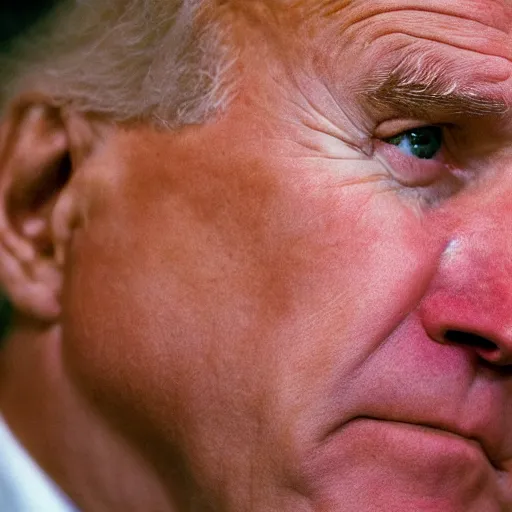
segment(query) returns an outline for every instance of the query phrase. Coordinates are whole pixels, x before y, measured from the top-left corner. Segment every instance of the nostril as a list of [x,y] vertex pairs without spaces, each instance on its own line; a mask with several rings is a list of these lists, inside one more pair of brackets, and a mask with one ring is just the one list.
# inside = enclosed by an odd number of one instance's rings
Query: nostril
[[487,353],[498,351],[498,346],[493,342],[486,338],[475,334],[462,331],[452,330],[447,330],[444,335],[444,340],[447,342],[467,346],[479,350],[481,350]]

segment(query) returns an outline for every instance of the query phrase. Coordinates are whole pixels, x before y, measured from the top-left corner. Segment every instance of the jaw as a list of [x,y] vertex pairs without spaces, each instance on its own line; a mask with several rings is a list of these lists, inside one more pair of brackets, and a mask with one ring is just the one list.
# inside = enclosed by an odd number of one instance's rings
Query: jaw
[[0,388],[0,411],[13,433],[35,461],[80,510],[93,512],[156,510],[167,512],[177,511],[166,489],[155,475],[153,470],[126,441],[121,434],[110,426],[73,382],[63,361],[61,331],[59,327],[41,329],[26,325],[16,325],[2,352],[2,361],[6,368]]

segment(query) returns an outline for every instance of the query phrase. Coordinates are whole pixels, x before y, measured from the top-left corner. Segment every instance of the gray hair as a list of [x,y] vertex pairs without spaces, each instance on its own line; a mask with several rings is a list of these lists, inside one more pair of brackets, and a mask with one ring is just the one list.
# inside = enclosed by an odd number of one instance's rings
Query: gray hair
[[146,121],[170,127],[203,122],[228,103],[233,93],[233,86],[229,78],[235,54],[228,35],[214,15],[208,9],[209,0],[76,0],[63,6],[15,47],[7,63],[1,63],[9,72],[0,95],[1,107],[14,96],[26,91],[45,94],[58,106],[69,104],[77,110],[99,114],[115,122]]

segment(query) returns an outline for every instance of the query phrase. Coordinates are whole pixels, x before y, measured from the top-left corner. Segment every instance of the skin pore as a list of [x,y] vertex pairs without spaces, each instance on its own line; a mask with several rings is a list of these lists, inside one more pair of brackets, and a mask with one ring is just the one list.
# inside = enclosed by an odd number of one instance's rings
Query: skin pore
[[[170,132],[143,125],[112,126],[90,117],[41,108],[32,116],[30,106],[4,125],[18,136],[3,137],[2,171],[13,184],[2,192],[3,213],[37,255],[24,264],[44,260],[32,274],[53,285],[57,313],[14,291],[25,312],[4,352],[0,411],[31,454],[82,510],[227,511],[412,511],[506,512],[512,510],[512,243],[509,226],[512,215],[512,120],[507,110],[512,100],[512,5],[506,0],[446,0],[260,1],[219,2],[219,17],[230,21],[240,53],[240,94],[226,112],[213,122]],[[20,191],[14,187],[67,153],[71,153],[71,175],[36,212],[19,200],[3,205]],[[418,158],[403,137],[429,127],[442,127],[442,142],[429,158]],[[31,132],[36,162],[26,161],[19,133]],[[30,227],[46,220],[53,227],[32,236]],[[17,292],[24,280],[7,284]]]

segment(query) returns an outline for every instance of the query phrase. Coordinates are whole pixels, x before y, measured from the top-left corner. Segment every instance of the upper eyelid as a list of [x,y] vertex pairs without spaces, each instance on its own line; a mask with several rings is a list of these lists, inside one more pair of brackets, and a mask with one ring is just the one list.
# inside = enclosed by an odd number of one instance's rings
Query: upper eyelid
[[437,124],[429,123],[418,123],[413,125],[412,123],[410,127],[403,129],[393,129],[382,131],[376,131],[374,138],[384,141],[403,135],[416,130],[424,128],[434,127],[442,129],[444,136],[445,134],[445,129],[449,128],[452,125],[446,125],[441,123]]
[[374,137],[381,140],[399,135],[399,134],[408,132],[412,130],[432,126],[444,127],[444,123],[434,123],[422,120],[414,119],[410,119],[390,119],[380,123],[374,130]]

